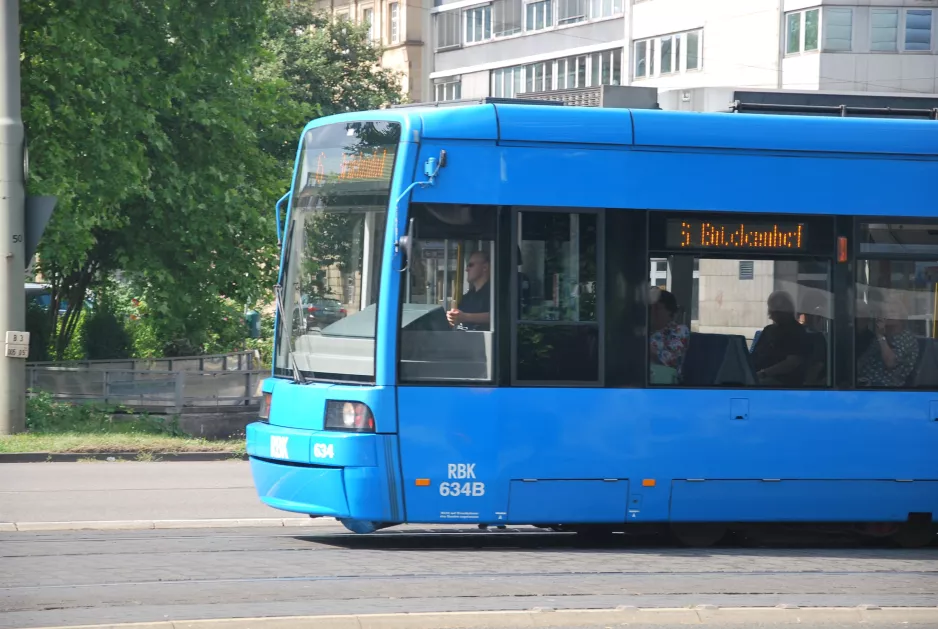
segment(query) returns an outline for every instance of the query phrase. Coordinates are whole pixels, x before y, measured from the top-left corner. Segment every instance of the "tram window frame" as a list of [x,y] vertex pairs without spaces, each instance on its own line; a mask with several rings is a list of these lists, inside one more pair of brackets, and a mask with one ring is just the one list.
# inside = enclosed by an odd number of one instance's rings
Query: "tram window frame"
[[[568,325],[575,327],[595,327],[597,336],[596,371],[596,380],[547,380],[519,378],[519,362],[518,339],[519,328],[525,325],[555,325],[554,321],[521,320],[520,303],[521,299],[520,272],[511,273],[509,289],[510,305],[510,386],[516,387],[577,388],[605,388],[606,359],[605,334],[606,329],[605,272],[606,257],[605,244],[605,211],[599,208],[547,206],[512,206],[509,241],[511,262],[510,269],[517,270],[521,265],[521,233],[519,226],[524,215],[541,214],[559,214],[582,216],[586,215],[595,217],[595,308],[595,322],[556,322],[557,326]],[[582,256],[576,263],[582,263]]]
[[[650,277],[652,258],[668,259],[674,256],[686,256],[696,260],[768,261],[773,262],[823,262],[826,266],[826,289],[830,294],[831,316],[827,341],[827,375],[825,384],[814,386],[773,386],[760,383],[716,385],[689,385],[683,382],[672,384],[651,383],[650,371],[651,357],[650,340],[652,335],[650,318],[646,317],[643,359],[645,364],[644,387],[651,389],[722,389],[822,391],[837,388],[837,364],[836,353],[839,346],[837,339],[841,333],[837,318],[838,288],[837,284],[836,217],[832,215],[787,214],[775,215],[760,213],[683,211],[669,210],[665,211],[649,211],[646,259],[646,277]],[[671,219],[688,219],[717,221],[750,222],[754,224],[779,223],[804,224],[804,246],[798,252],[779,248],[759,250],[751,248],[727,249],[710,249],[703,247],[676,248],[667,246],[667,227]],[[693,304],[679,304],[680,308],[690,313]],[[797,317],[801,306],[796,297],[795,306]],[[689,333],[693,333],[688,321]]]
[[[505,238],[504,223],[505,215],[511,212],[511,207],[487,204],[435,203],[411,203],[408,209],[408,217],[418,219],[428,206],[443,208],[467,208],[471,211],[492,212],[491,216],[481,219],[480,224],[473,225],[474,231],[462,238],[451,238],[452,242],[482,240],[482,250],[488,252],[490,260],[489,290],[491,291],[489,332],[492,336],[488,367],[490,378],[420,378],[408,377],[405,373],[404,351],[405,347],[402,325],[404,307],[408,302],[408,284],[410,273],[400,272],[400,284],[395,331],[396,359],[395,371],[397,385],[412,387],[477,387],[488,388],[499,385],[504,369],[500,348],[505,334],[499,332],[503,304],[508,300],[506,274],[502,242]],[[446,230],[442,225],[426,228],[422,238],[419,220],[415,220],[414,242],[446,240],[440,237],[439,230]],[[465,253],[464,264],[476,250]],[[451,305],[443,303],[443,313],[447,312]],[[406,261],[408,267],[415,261],[415,257]],[[449,295],[448,299],[451,303],[455,295]]]
[[[936,254],[930,257],[927,251],[884,250],[866,249],[865,237],[871,225],[902,226],[932,226],[938,229],[938,221],[933,217],[894,216],[854,216],[852,229],[854,258],[854,268],[850,278],[853,300],[849,308],[855,327],[860,313],[860,300],[859,289],[862,269],[865,262],[920,263],[934,261],[938,267],[938,240],[935,244]],[[938,380],[935,384],[891,386],[870,386],[861,384],[859,364],[861,356],[860,348],[856,344],[857,337],[855,332],[850,339],[853,368],[851,382],[852,388],[858,391],[871,392],[891,392],[938,391]],[[923,355],[919,352],[916,356],[915,365],[909,377],[913,376],[919,372],[922,366]],[[938,335],[931,337],[935,342],[934,347],[938,350]],[[915,312],[907,312],[909,317],[915,316]],[[889,286],[887,290],[896,290]]]

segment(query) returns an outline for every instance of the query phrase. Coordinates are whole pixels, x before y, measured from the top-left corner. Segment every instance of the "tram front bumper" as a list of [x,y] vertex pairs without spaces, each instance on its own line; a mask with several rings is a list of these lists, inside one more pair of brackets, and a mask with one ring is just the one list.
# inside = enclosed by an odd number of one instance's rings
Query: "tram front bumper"
[[393,464],[388,466],[387,455],[397,451],[386,441],[395,439],[394,435],[355,434],[326,431],[293,429],[260,422],[247,426],[247,451],[256,490],[261,501],[274,508],[285,511],[346,519],[385,521],[398,521],[400,515]]

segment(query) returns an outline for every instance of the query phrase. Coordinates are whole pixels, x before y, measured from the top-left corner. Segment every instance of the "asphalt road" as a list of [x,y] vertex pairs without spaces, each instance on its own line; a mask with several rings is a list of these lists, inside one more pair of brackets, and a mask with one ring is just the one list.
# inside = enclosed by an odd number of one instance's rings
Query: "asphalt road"
[[121,462],[0,464],[0,522],[35,522],[236,518],[275,518],[289,515],[263,505],[257,497],[247,462],[242,461],[218,462]]
[[347,536],[337,527],[309,529],[223,529],[69,532],[0,534],[0,628],[212,618],[327,614],[501,610],[551,608],[682,607],[703,604],[726,606],[774,606],[780,604],[807,606],[935,606],[938,600],[938,548],[903,550],[888,548],[739,548],[688,550],[629,539],[604,546],[590,546],[572,536],[530,532],[431,531],[408,527],[366,536]]

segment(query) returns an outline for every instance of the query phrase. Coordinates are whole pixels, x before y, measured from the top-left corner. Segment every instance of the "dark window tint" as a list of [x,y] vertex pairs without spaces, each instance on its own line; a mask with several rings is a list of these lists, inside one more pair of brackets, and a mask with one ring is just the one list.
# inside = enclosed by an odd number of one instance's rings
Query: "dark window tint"
[[596,214],[526,211],[518,214],[518,250],[520,254],[519,284],[523,289],[520,300],[517,327],[515,381],[588,383],[597,383],[600,379],[599,369],[600,355],[598,297],[598,218]]

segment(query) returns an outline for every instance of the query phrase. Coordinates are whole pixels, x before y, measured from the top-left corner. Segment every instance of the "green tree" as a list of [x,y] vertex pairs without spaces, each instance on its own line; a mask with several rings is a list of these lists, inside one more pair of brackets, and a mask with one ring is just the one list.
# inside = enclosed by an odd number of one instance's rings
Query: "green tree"
[[[263,0],[194,3],[181,1],[85,0],[71,3],[37,0],[22,5],[24,117],[34,158],[31,192],[57,194],[60,204],[40,247],[39,268],[54,290],[49,315],[57,332],[53,349],[60,358],[74,335],[86,291],[113,270],[125,270],[144,290],[167,337],[185,335],[216,315],[219,294],[245,301],[257,297],[261,284],[268,283],[275,256],[269,235],[273,227],[267,211],[282,175],[278,161],[260,147],[260,133],[290,119],[289,102],[279,96],[284,84],[254,77],[267,8]],[[58,303],[65,299],[70,305],[62,321],[56,324]]]
[[[336,18],[315,9],[315,1],[298,0],[291,3],[271,1],[264,46],[270,54],[257,72],[265,76],[281,78],[288,84],[287,92],[291,100],[309,106],[301,126],[318,115],[326,116],[338,113],[375,109],[402,102],[400,75],[381,66],[383,49],[369,40],[369,25],[355,23],[343,18]],[[295,155],[298,129],[288,131],[286,159],[291,162]]]
[[[311,3],[258,0],[190,2],[179,0],[33,0],[22,4],[22,64],[24,116],[33,160],[30,193],[58,195],[59,205],[39,248],[38,269],[52,288],[52,304],[47,313],[54,357],[64,357],[81,321],[85,295],[119,271],[147,308],[146,316],[131,325],[137,348],[161,346],[164,354],[217,350],[234,341],[240,305],[268,298],[278,262],[272,206],[288,184],[300,129],[311,119],[336,112],[373,108],[402,100],[397,76],[379,67],[382,52],[367,40],[367,28],[312,12]],[[70,306],[60,319],[57,306],[65,300]]]

